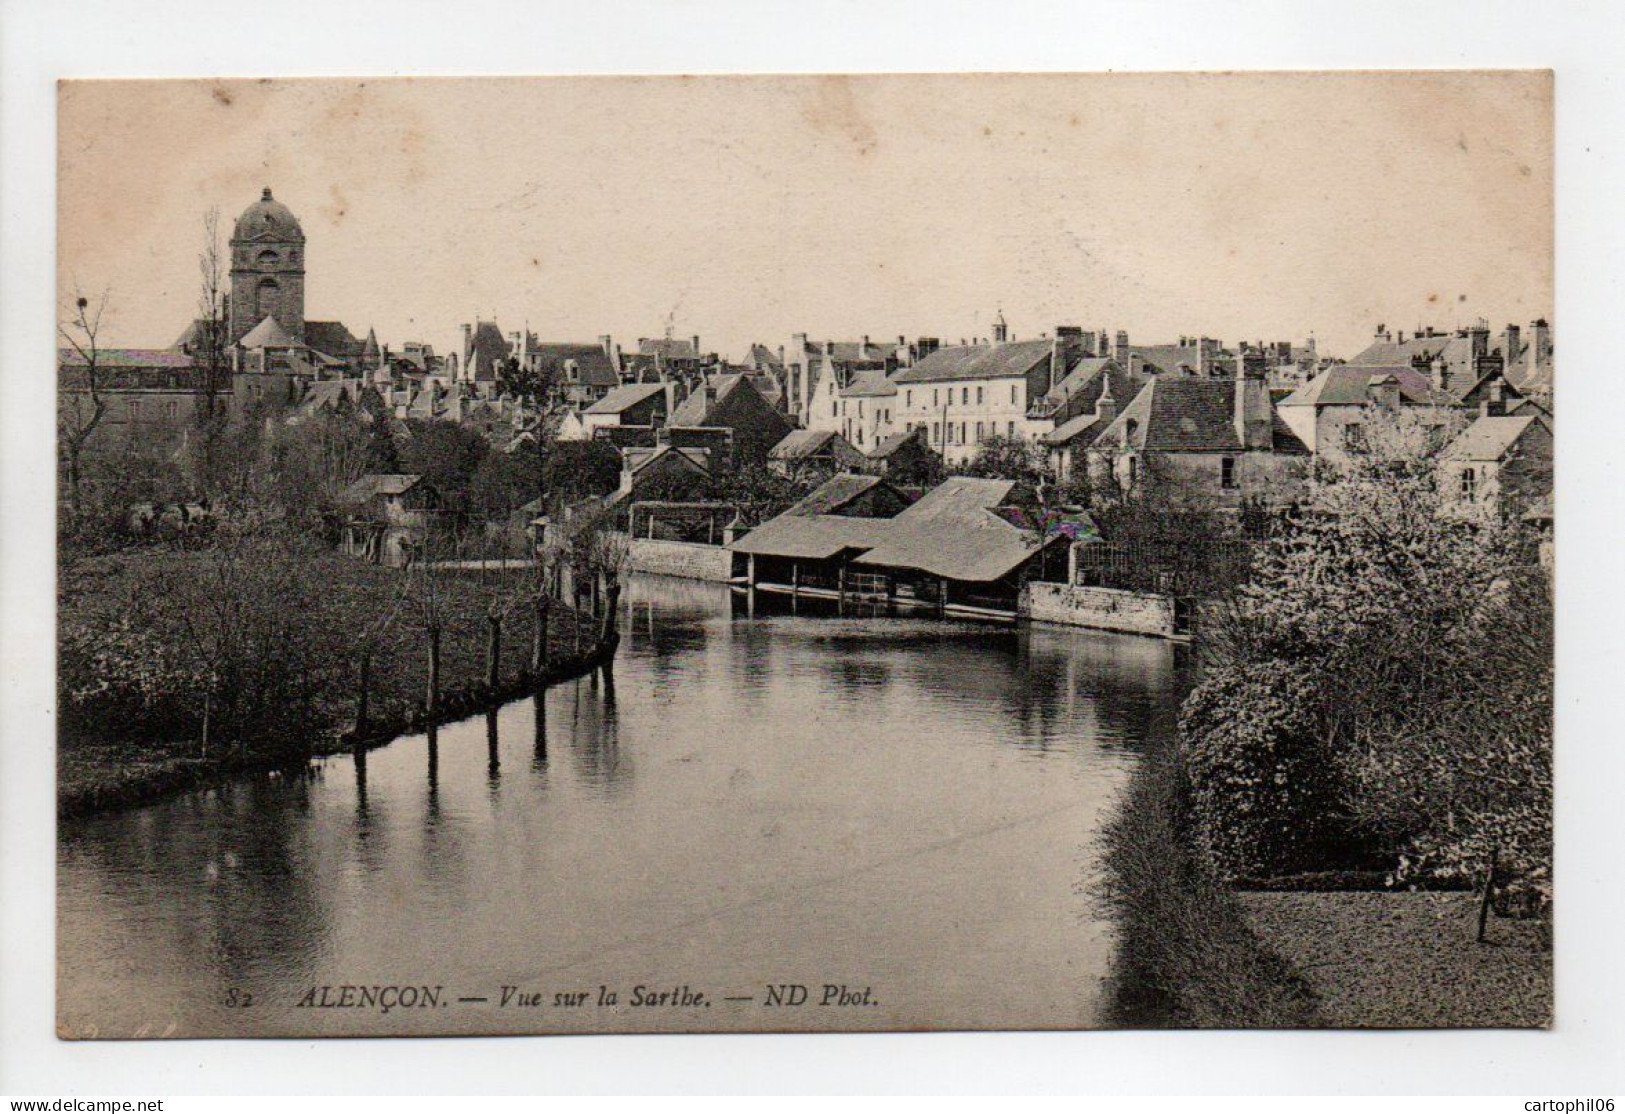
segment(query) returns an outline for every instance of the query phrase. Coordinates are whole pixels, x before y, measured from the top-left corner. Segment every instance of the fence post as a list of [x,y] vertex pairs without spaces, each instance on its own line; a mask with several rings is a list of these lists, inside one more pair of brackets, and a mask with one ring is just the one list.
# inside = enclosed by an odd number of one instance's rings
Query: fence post
[[1490,911],[1498,862],[1498,844],[1491,848],[1489,864],[1485,877],[1483,895],[1479,912],[1476,938],[1478,943],[1485,942],[1488,915]]
[[371,655],[370,650],[364,649],[360,655],[359,661],[356,721],[354,735],[358,742],[365,737],[368,728],[369,708],[369,688]]
[[486,682],[488,690],[494,693],[500,684],[501,633],[502,617],[494,611],[487,611],[488,629]]
[[440,630],[437,624],[431,624],[428,629],[428,665],[426,703],[426,709],[431,715],[437,710],[440,667]]
[[546,597],[539,594],[533,602],[534,611],[533,634],[531,653],[531,674],[538,679],[544,675],[548,665],[548,633],[549,611]]

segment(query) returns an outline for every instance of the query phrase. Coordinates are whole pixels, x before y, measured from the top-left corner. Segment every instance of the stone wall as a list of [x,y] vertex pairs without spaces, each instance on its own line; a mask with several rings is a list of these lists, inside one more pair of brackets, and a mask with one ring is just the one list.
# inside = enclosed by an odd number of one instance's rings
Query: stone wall
[[1175,604],[1172,597],[1096,587],[1081,587],[1049,582],[1035,581],[1027,583],[1017,607],[1022,617],[1037,621],[1172,638],[1175,634]]
[[633,571],[651,573],[714,582],[727,582],[732,576],[733,552],[721,546],[641,538],[632,540],[630,550],[630,566]]

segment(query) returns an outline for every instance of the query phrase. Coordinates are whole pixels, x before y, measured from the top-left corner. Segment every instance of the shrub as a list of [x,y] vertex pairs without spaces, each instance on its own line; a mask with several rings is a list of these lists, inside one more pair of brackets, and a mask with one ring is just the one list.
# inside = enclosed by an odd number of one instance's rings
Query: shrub
[[1328,850],[1342,833],[1336,768],[1318,734],[1315,686],[1277,660],[1224,666],[1209,671],[1185,703],[1181,716],[1181,737],[1192,785],[1193,816],[1198,840],[1218,872],[1227,879],[1283,874],[1324,867]]

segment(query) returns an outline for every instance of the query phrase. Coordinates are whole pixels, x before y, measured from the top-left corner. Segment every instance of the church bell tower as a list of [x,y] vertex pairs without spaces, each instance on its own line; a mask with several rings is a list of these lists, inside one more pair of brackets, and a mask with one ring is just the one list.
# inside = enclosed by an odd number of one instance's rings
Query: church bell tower
[[231,292],[229,316],[229,338],[233,345],[265,318],[272,316],[293,341],[304,342],[304,256],[305,238],[298,220],[286,206],[274,199],[268,186],[259,201],[247,208],[237,220],[231,242]]

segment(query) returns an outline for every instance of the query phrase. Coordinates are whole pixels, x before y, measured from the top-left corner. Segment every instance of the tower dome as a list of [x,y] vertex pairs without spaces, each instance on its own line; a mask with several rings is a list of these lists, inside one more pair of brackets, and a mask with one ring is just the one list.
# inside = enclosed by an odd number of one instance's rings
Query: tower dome
[[289,208],[273,198],[271,189],[267,187],[262,190],[261,199],[245,209],[236,222],[233,239],[241,241],[272,239],[280,241],[303,241],[304,235],[298,220]]

